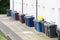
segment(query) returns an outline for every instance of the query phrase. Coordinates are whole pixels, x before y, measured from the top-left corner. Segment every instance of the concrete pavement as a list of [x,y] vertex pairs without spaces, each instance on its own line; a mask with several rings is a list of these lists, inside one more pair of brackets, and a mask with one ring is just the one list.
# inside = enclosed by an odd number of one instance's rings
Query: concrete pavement
[[8,36],[13,40],[22,40],[22,38],[21,38],[10,29],[4,24],[0,21],[0,30],[7,36]]

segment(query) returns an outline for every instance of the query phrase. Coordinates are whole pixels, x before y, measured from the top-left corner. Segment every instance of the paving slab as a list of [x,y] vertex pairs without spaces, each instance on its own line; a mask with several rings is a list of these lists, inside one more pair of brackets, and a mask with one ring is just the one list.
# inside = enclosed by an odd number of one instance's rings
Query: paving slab
[[13,40],[22,40],[22,38],[21,38],[16,34],[9,28],[4,24],[0,21],[0,30],[7,36],[8,36]]

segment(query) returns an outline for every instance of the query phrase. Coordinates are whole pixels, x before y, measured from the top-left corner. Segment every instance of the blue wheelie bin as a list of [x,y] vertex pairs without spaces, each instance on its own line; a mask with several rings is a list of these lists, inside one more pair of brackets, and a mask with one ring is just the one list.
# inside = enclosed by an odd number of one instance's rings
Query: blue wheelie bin
[[11,12],[11,16],[13,20],[15,19],[14,15],[14,11],[12,10]]
[[34,18],[33,16],[26,16],[26,25],[30,27],[33,27],[34,25],[34,20],[33,22]]
[[36,29],[38,32],[42,32],[42,26],[41,21],[38,21],[37,19],[36,24]]

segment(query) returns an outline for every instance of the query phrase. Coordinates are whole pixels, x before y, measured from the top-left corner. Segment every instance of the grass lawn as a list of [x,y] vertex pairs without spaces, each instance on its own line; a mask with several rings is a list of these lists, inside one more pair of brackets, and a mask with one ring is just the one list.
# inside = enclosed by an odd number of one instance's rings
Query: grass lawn
[[7,40],[3,33],[0,31],[0,40]]
[[5,37],[0,34],[0,40],[7,40]]

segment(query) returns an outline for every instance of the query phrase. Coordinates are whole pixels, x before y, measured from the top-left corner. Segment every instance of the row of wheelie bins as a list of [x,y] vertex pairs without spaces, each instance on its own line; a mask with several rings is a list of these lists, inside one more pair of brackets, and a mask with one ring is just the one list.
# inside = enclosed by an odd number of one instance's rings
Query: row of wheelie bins
[[36,20],[35,19],[33,16],[27,16],[24,14],[20,14],[16,11],[10,11],[12,12],[8,14],[12,14],[10,16],[13,18],[11,19],[18,20],[22,23],[24,23],[29,27],[35,27],[36,31],[45,33],[47,36],[53,38],[58,36],[58,40],[60,40],[60,33],[59,29],[56,33],[57,27],[57,25],[52,23],[50,23],[46,21],[44,21],[44,18],[42,21]]
[[[7,13],[10,14],[13,20],[18,20],[22,23],[26,23],[27,26],[32,27],[34,26],[34,20],[33,22],[34,18],[33,16],[27,16],[24,14],[20,14],[16,11],[11,10],[11,13]],[[8,11],[7,10],[7,12],[8,12]],[[8,16],[8,15],[7,14],[7,16]]]
[[34,18],[33,16],[25,16],[25,14],[21,14],[19,17],[21,23],[25,23],[27,26],[32,27],[34,26],[34,20],[33,22]]
[[7,16],[11,16],[13,18],[11,19],[18,20],[19,20],[19,13],[16,12],[18,11],[12,11],[14,10],[7,9]]
[[45,31],[46,35],[52,38],[55,37],[57,37],[57,31],[56,33],[57,25],[48,23],[46,24],[45,25]]
[[19,20],[19,13],[16,11],[11,11],[11,16],[13,20]]
[[46,34],[46,36],[50,37],[51,38],[57,37],[57,31],[56,33],[57,26],[58,25],[54,24],[44,21],[36,21],[36,29],[38,32],[42,32]]

